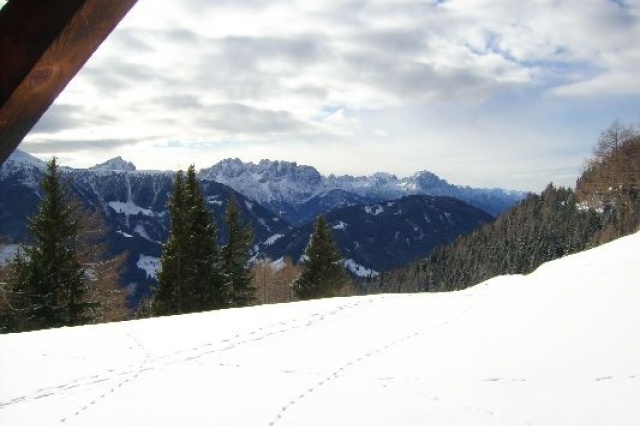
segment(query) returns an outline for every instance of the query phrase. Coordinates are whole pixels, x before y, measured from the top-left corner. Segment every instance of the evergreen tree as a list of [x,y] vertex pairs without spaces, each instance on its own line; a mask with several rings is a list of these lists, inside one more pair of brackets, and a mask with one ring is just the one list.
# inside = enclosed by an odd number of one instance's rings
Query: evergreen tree
[[222,248],[223,268],[227,286],[231,290],[230,299],[231,306],[249,306],[255,299],[256,288],[253,284],[249,262],[251,254],[252,233],[250,228],[246,226],[242,226],[240,218],[240,210],[237,201],[234,196],[228,204],[226,212],[226,222],[229,233],[229,238],[228,243]]
[[152,309],[153,315],[167,315],[183,313],[182,304],[182,284],[186,276],[183,268],[186,263],[185,259],[187,244],[186,208],[184,174],[182,170],[176,173],[168,208],[171,218],[171,230],[161,257],[161,268],[158,274],[157,290],[152,303]]
[[14,294],[18,294],[22,300],[16,301],[23,314],[24,325],[26,329],[35,329],[87,323],[92,319],[92,307],[96,304],[89,301],[89,278],[85,270],[85,266],[80,262],[77,249],[78,234],[82,225],[78,204],[70,199],[68,192],[68,183],[63,183],[55,158],[47,164],[47,171],[41,185],[44,196],[37,213],[30,219],[28,228],[34,240],[31,246],[24,248],[24,256],[20,255],[16,257],[9,280]]
[[158,289],[154,298],[152,310],[154,315],[170,315],[222,308],[228,306],[229,295],[223,277],[217,240],[217,231],[211,213],[207,208],[202,189],[192,164],[185,175],[181,170],[176,175],[169,206],[172,228],[161,258],[161,269],[158,276]]
[[342,264],[342,259],[327,222],[324,216],[318,216],[310,242],[305,252],[305,260],[301,266],[302,270],[300,276],[291,284],[297,297],[302,300],[336,296],[349,280]]
[[187,224],[189,235],[187,250],[188,258],[187,270],[190,278],[186,281],[186,287],[185,292],[188,312],[225,308],[229,306],[229,290],[226,286],[222,271],[222,267],[219,249],[217,243],[217,230],[211,213],[207,208],[202,188],[197,178],[193,164],[187,172],[185,187],[188,220]]

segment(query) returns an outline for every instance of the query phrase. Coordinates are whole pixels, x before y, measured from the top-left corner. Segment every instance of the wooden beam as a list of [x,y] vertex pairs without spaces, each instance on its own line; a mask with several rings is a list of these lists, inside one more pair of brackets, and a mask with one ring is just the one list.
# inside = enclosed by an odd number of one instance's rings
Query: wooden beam
[[10,0],[0,11],[0,165],[6,160],[70,81],[138,0]]

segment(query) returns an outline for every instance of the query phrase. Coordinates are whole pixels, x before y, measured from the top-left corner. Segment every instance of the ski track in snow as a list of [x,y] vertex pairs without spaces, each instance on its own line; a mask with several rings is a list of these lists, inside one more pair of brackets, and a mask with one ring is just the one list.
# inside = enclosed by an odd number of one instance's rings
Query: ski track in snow
[[[72,418],[80,415],[136,379],[143,373],[183,363],[196,362],[202,358],[226,352],[270,338],[305,329],[318,325],[330,318],[352,311],[364,305],[370,305],[384,298],[367,300],[357,299],[340,305],[332,309],[313,313],[302,317],[281,321],[264,326],[217,341],[206,343],[159,356],[153,357],[137,337],[130,333],[125,334],[131,341],[132,358],[138,353],[140,361],[118,369],[109,369],[102,373],[82,377],[60,384],[39,389],[35,393],[24,395],[5,401],[0,401],[0,411],[13,405],[46,398],[61,397],[67,392],[98,385],[102,386],[105,382],[114,381],[112,386],[71,413],[60,418],[56,423],[63,424]],[[296,399],[301,399],[316,388],[335,378],[347,367],[385,349],[412,336],[408,335],[381,348],[348,363],[334,373],[324,378]],[[237,368],[241,365],[225,363],[216,363],[220,367]],[[280,408],[279,418],[295,400]],[[298,373],[288,369],[286,373]]]

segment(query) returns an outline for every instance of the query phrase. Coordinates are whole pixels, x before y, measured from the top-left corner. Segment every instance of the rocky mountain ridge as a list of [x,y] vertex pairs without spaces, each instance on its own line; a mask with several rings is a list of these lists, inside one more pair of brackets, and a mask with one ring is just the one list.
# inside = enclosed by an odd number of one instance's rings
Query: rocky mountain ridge
[[423,195],[452,197],[468,203],[496,216],[522,199],[526,194],[519,191],[511,191],[497,188],[485,189],[454,185],[428,171],[418,172],[409,177],[402,178],[386,173],[376,173],[370,176],[324,176],[311,166],[299,165],[294,162],[263,160],[256,164],[251,162],[246,163],[236,158],[224,160],[211,167],[200,170],[199,175],[202,179],[214,180],[229,186],[278,214],[293,224],[299,226],[314,219],[319,214],[324,214],[334,209],[365,203],[371,203],[394,200],[411,195]]

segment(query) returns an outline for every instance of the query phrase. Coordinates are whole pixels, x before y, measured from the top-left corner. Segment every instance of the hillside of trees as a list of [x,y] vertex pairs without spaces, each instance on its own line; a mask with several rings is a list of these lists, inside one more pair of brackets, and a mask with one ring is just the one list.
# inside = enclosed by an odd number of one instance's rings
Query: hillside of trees
[[577,181],[575,190],[549,184],[541,194],[531,194],[515,207],[499,216],[494,222],[455,240],[452,244],[435,249],[427,258],[381,276],[377,279],[359,284],[358,293],[391,292],[439,291],[459,290],[502,274],[528,274],[545,262],[597,246],[636,231],[640,228],[640,131],[616,122],[601,134],[592,158],[588,160],[583,172]]

